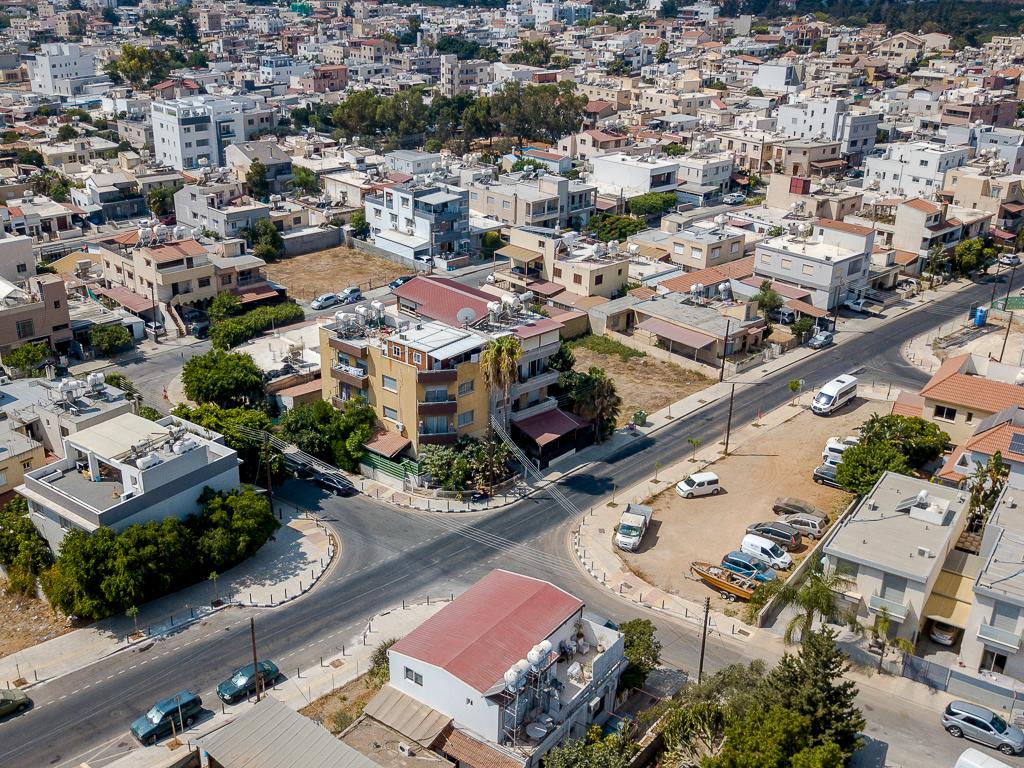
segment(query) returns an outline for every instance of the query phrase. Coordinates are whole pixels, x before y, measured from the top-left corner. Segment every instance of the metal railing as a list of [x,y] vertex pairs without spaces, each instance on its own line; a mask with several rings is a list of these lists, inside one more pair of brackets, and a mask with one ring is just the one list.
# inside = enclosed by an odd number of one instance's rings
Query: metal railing
[[1013,650],[1015,652],[1019,650],[1021,642],[1021,634],[1001,629],[986,623],[982,623],[978,628],[977,636],[980,640]]

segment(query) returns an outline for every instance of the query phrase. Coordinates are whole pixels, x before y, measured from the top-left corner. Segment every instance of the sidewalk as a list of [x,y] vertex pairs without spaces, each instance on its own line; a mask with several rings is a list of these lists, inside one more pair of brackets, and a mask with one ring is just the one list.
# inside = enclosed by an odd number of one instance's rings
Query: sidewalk
[[[339,637],[317,665],[300,671],[286,664],[287,656],[277,661],[285,677],[267,693],[297,711],[316,699],[346,684],[367,671],[372,653],[380,643],[390,639],[403,637],[448,603],[444,600],[427,603],[398,606],[382,612],[371,618],[360,633],[350,637]],[[220,729],[253,706],[255,700],[251,699],[232,705],[222,705],[213,690],[199,692],[206,706],[213,711],[212,717],[205,718],[180,736],[185,748],[203,745],[203,738]],[[149,768],[157,756],[163,755],[168,748],[166,741],[155,747],[146,748],[136,745],[121,757],[108,764],[107,768]],[[106,761],[119,756],[115,753],[109,754],[99,752],[89,759]],[[177,752],[185,753],[185,749],[178,746]]]
[[263,546],[253,557],[221,575],[216,581],[206,580],[140,607],[137,623],[139,634],[134,637],[136,622],[124,615],[114,616],[25,649],[0,660],[0,684],[9,687],[20,679],[26,680],[18,687],[27,688],[55,679],[136,644],[177,632],[215,611],[229,605],[252,606],[272,608],[294,599],[311,590],[330,566],[338,550],[337,543],[320,521],[308,517],[286,502],[275,500],[275,509],[283,516],[282,525],[274,539]]

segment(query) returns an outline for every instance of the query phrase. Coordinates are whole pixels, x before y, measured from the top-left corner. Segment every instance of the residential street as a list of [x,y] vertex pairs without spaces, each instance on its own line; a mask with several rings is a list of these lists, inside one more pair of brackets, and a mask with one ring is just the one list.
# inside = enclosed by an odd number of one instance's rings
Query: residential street
[[[567,553],[568,515],[542,493],[489,515],[431,516],[383,507],[364,498],[326,499],[306,484],[292,484],[283,492],[304,506],[319,506],[343,543],[341,562],[309,596],[272,611],[228,610],[174,637],[112,657],[34,690],[36,709],[0,725],[0,766],[14,768],[39,765],[70,766],[88,758],[95,768],[132,746],[127,724],[156,700],[186,686],[200,693],[209,707],[218,705],[211,689],[236,665],[249,658],[248,615],[256,615],[260,656],[275,659],[287,675],[315,661],[355,634],[368,617],[405,599],[458,592],[496,566],[552,580],[585,600],[590,610],[618,621],[638,614],[579,571]],[[899,347],[906,340],[966,312],[973,301],[985,299],[992,285],[979,283],[895,319],[836,348],[825,350],[761,380],[754,369],[738,377],[733,425],[743,424],[791,397],[787,383],[797,377],[814,386],[843,372],[858,370],[862,379],[890,380],[894,386],[918,387],[926,377],[899,359]],[[602,464],[566,478],[560,487],[583,510],[618,487],[627,487],[648,474],[655,461],[672,462],[691,451],[685,439],[698,434],[706,445],[724,435],[728,406],[722,403],[675,422],[652,437],[638,439]],[[939,730],[935,713],[875,691],[862,694],[870,734],[891,743],[891,765],[950,766],[963,747]],[[666,662],[695,670],[698,644],[695,629],[653,616],[659,625]],[[759,657],[760,648],[712,637],[705,667],[711,670],[737,660]],[[159,374],[181,364],[174,352],[124,371],[138,381],[159,382]]]

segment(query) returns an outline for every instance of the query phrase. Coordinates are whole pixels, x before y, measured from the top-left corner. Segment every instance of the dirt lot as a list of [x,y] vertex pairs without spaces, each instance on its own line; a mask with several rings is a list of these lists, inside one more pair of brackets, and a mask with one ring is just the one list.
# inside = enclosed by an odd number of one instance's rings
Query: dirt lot
[[[724,494],[686,500],[676,494],[673,481],[651,501],[654,508],[654,520],[637,553],[619,553],[636,573],[646,580],[674,593],[697,601],[711,596],[714,609],[723,610],[728,604],[701,582],[693,579],[689,571],[690,562],[699,560],[717,563],[728,552],[738,547],[748,525],[775,517],[770,507],[777,496],[791,496],[808,501],[829,514],[830,521],[846,507],[852,497],[847,492],[814,483],[810,473],[820,462],[820,453],[829,436],[849,435],[879,407],[877,402],[856,400],[852,409],[848,407],[828,418],[816,417],[806,410],[784,424],[771,429],[709,468],[719,476]],[[805,536],[803,549],[790,553],[798,563],[809,552]]]
[[338,734],[361,715],[365,706],[380,689],[369,680],[369,676],[365,674],[314,701],[298,712],[303,715],[320,722],[333,733]]
[[620,355],[599,353],[580,345],[574,345],[572,350],[576,360],[576,370],[584,371],[593,366],[602,368],[615,383],[617,391],[623,402],[617,426],[625,426],[637,410],[643,410],[650,414],[711,385],[713,382],[700,374],[648,356],[632,356],[625,360]]
[[290,295],[298,299],[309,300],[323,293],[335,292],[352,285],[357,285],[365,291],[384,284],[399,276],[410,273],[409,269],[398,264],[351,248],[343,246],[284,259],[266,266],[268,278],[287,287]]
[[31,646],[65,633],[72,629],[63,617],[55,615],[44,601],[7,593],[5,587],[7,582],[0,580],[0,657],[4,657]]

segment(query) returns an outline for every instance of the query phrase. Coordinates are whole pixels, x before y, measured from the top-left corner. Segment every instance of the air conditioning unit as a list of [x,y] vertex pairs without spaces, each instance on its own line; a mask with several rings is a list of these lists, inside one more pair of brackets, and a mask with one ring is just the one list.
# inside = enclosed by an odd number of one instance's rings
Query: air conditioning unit
[[400,434],[404,433],[405,429],[405,427],[404,423],[400,422],[396,422],[395,425],[396,429]]
[[404,742],[399,742],[398,747],[398,752],[404,756],[411,757],[415,755],[413,748],[408,744]]

